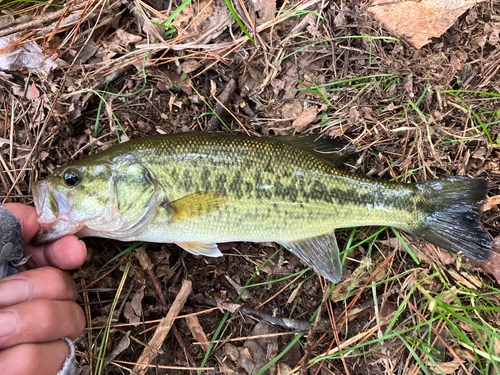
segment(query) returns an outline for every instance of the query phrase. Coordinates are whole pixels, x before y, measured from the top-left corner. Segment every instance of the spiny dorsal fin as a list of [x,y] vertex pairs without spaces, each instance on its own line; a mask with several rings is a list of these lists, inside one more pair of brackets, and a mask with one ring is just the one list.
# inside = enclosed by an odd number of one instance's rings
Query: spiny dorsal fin
[[276,138],[281,140],[313,155],[335,167],[343,164],[352,157],[353,153],[356,151],[356,147],[348,144],[325,136],[321,137],[317,135],[301,135],[299,136],[281,136]]
[[170,224],[203,216],[216,211],[223,205],[224,205],[228,198],[226,194],[214,192],[198,192],[184,197],[164,205],[165,209],[171,214],[172,218]]

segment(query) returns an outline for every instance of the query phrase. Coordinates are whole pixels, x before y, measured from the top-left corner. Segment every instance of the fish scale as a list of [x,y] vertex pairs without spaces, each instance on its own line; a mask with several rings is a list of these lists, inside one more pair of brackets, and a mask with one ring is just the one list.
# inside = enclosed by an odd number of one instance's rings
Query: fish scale
[[45,180],[34,185],[35,204],[40,216],[41,230],[37,238],[41,242],[52,240],[68,233],[75,233],[80,236],[98,236],[130,241],[135,240],[177,244],[189,252],[211,256],[221,256],[215,243],[237,241],[276,242],[284,246],[332,281],[339,281],[341,274],[340,257],[334,234],[336,228],[377,225],[397,227],[453,252],[461,251],[473,259],[487,259],[491,248],[491,239],[478,222],[482,202],[486,196],[488,185],[484,180],[454,177],[414,184],[403,184],[355,175],[338,168],[346,158],[342,151],[343,145],[329,139],[312,136],[288,137],[249,137],[219,133],[191,132],[135,139],[58,169]]
[[[352,176],[321,161],[306,152],[279,141],[265,140],[230,136],[209,138],[202,136],[185,141],[186,133],[175,138],[152,140],[150,148],[144,148],[136,153],[136,157],[151,166],[151,173],[165,185],[169,192],[168,201],[173,201],[211,186],[216,192],[228,193],[228,200],[217,212],[181,223],[169,225],[170,216],[167,211],[160,212],[152,224],[152,230],[144,234],[145,240],[156,240],[163,235],[163,228],[171,234],[170,242],[180,242],[188,240],[222,242],[241,240],[261,242],[279,239],[287,241],[312,237],[331,232],[333,228],[359,225],[360,219],[355,216],[357,212],[363,213],[363,225],[399,223],[408,223],[417,214],[411,210],[411,200],[402,198],[410,195],[415,199],[414,189],[389,182],[360,181],[358,176]],[[386,196],[386,201],[377,207],[373,202]],[[380,198],[372,193],[378,190]],[[182,146],[173,146],[178,141]],[[363,188],[363,182],[369,184]]]

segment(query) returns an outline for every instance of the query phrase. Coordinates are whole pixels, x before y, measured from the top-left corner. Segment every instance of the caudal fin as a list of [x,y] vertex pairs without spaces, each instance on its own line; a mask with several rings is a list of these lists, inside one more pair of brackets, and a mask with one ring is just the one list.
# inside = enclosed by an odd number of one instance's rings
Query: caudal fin
[[417,186],[422,192],[427,204],[426,214],[421,223],[411,228],[409,232],[431,243],[444,249],[455,253],[462,251],[464,256],[470,259],[483,261],[489,259],[492,247],[491,237],[481,225],[478,219],[482,211],[482,207],[488,191],[488,181],[480,179],[472,179],[464,177],[452,177],[448,178],[418,183]]

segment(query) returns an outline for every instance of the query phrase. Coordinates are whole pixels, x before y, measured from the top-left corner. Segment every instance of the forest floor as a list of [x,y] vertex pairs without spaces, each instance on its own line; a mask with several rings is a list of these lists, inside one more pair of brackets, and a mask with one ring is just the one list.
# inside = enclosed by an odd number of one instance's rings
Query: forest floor
[[[477,3],[464,12],[444,34],[417,50],[402,33],[390,31],[375,20],[369,4],[358,1],[298,1],[148,0],[43,2],[0,2],[0,55],[24,46],[18,60],[5,67],[0,58],[0,195],[3,201],[33,204],[31,184],[49,175],[54,169],[133,138],[190,131],[221,131],[257,136],[305,134],[310,133],[338,138],[357,147],[358,155],[342,168],[357,174],[409,183],[451,176],[467,176],[489,180],[490,190],[481,222],[497,244],[499,236],[500,110],[500,3],[496,0]],[[84,239],[90,252],[84,265],[72,273],[79,288],[79,302],[85,309],[88,330],[77,340],[79,374],[128,374],[156,334],[161,338],[147,374],[194,374],[202,367],[212,374],[413,374],[500,374],[500,258],[495,251],[489,262],[472,262],[391,228],[372,227],[337,230],[337,238],[344,262],[343,281],[333,286],[277,244],[221,243],[222,258],[195,257],[172,244],[134,244],[96,238]],[[170,309],[177,319],[161,321]],[[169,332],[164,322],[174,322]]]

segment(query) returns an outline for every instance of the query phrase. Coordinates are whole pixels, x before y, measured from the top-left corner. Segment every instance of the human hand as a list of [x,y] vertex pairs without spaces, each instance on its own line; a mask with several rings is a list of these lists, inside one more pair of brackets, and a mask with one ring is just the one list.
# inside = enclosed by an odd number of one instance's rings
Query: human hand
[[55,242],[37,246],[29,243],[39,229],[36,210],[32,207],[19,204],[6,204],[5,208],[12,212],[20,221],[24,241],[25,255],[31,255],[29,261],[19,269],[28,270],[0,280],[0,366],[2,375],[35,375],[55,375],[62,367],[69,352],[68,344],[61,337],[68,337],[73,340],[77,338],[85,328],[85,319],[82,309],[75,302],[77,295],[76,287],[73,279],[61,269],[74,269],[83,264],[86,254],[85,245],[74,236],[67,236]]

